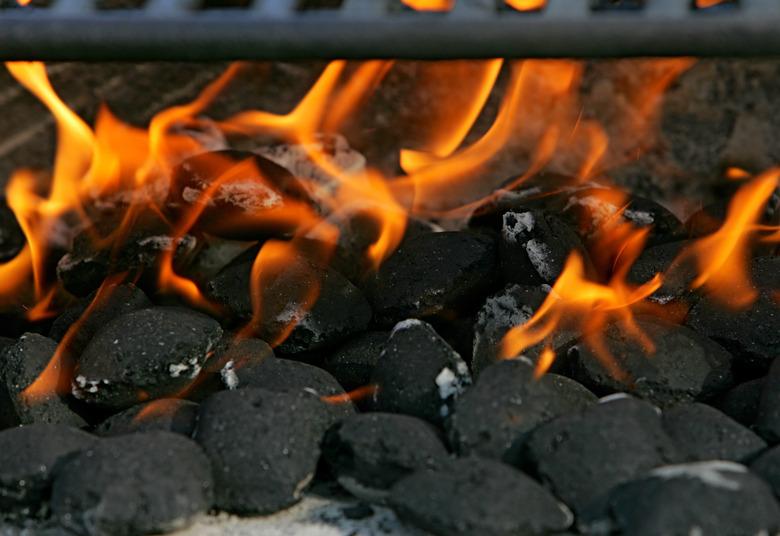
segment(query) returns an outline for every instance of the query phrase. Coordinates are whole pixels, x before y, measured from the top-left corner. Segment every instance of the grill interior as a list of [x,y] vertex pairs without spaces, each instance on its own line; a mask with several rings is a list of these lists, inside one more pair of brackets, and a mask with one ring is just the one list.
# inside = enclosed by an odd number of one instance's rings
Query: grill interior
[[0,55],[5,59],[159,59],[182,60],[228,59],[377,58],[416,58],[423,59],[501,57],[610,57],[687,55],[706,56],[763,56],[780,54],[780,3],[776,0],[731,0],[707,9],[699,9],[689,0],[548,0],[543,9],[523,13],[510,8],[501,0],[457,0],[449,12],[415,12],[396,0],[34,0],[22,8],[15,0],[2,0],[0,12]]

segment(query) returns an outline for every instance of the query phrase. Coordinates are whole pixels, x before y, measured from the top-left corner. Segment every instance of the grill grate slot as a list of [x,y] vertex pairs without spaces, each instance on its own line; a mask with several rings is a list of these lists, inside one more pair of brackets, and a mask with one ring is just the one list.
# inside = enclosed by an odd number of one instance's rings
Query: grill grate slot
[[780,0],[723,0],[716,6],[709,0],[459,0],[449,12],[419,12],[396,0],[0,0],[0,56],[4,59],[166,59],[173,60],[347,58],[596,57],[688,55],[707,56],[774,56],[780,53]]

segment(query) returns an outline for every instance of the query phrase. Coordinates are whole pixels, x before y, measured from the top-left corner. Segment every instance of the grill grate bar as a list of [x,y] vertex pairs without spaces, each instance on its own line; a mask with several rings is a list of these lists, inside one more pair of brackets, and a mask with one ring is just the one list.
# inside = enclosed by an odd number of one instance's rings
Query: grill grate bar
[[401,7],[397,0],[345,0],[340,9],[299,10],[297,0],[255,0],[248,8],[196,9],[201,0],[148,0],[145,8],[126,10],[95,10],[92,0],[58,0],[49,8],[0,8],[0,59],[88,60],[127,59],[194,60],[341,58],[422,58],[671,56],[676,55],[715,56],[780,56],[780,0],[740,0],[739,5],[721,9],[693,10],[688,0],[647,0],[641,9],[592,9],[590,0],[550,0],[541,12],[523,13],[498,8],[494,0],[459,0],[451,13],[419,13]]

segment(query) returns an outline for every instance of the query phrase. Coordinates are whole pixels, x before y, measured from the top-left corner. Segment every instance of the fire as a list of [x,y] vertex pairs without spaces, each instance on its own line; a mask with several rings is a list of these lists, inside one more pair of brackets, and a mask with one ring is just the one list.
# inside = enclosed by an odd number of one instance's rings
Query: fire
[[[634,230],[628,238],[629,244],[618,258],[618,263],[611,278],[604,284],[587,275],[583,258],[576,251],[570,255],[561,274],[549,292],[548,296],[530,320],[511,329],[503,338],[501,355],[505,358],[514,358],[527,349],[541,343],[549,343],[557,330],[574,329],[581,331],[588,342],[596,348],[605,365],[614,375],[621,375],[609,353],[602,345],[599,337],[607,323],[614,321],[619,322],[624,329],[643,343],[648,352],[652,352],[653,346],[636,325],[631,308],[655,292],[661,286],[661,277],[658,273],[653,279],[641,285],[630,285],[625,279],[628,270],[641,251],[646,235],[645,230]],[[548,370],[554,357],[549,347],[542,351],[537,370]]]
[[695,7],[698,9],[704,9],[713,7],[718,5],[722,5],[726,4],[731,3],[731,0],[695,0]]
[[[31,320],[55,314],[65,295],[51,269],[57,247],[66,247],[68,233],[86,228],[93,234],[95,249],[115,254],[141,215],[154,214],[170,228],[171,246],[158,257],[155,291],[172,294],[205,311],[218,312],[194,279],[175,263],[175,243],[193,233],[244,230],[258,240],[250,277],[251,319],[240,331],[242,336],[264,335],[275,322],[269,344],[282,344],[319,297],[323,275],[351,223],[368,217],[376,231],[362,253],[361,270],[370,275],[401,243],[410,217],[435,218],[454,226],[501,189],[513,189],[545,170],[570,176],[572,186],[602,177],[604,171],[627,157],[610,130],[585,114],[579,92],[585,66],[566,60],[489,61],[448,62],[427,66],[420,77],[421,89],[446,88],[445,96],[431,105],[430,120],[405,138],[398,152],[398,175],[369,166],[344,167],[330,152],[333,138],[346,135],[350,124],[397,65],[390,61],[372,61],[353,66],[342,60],[329,63],[301,100],[287,114],[247,109],[226,118],[206,118],[212,104],[248,66],[236,62],[190,102],[157,112],[146,129],[126,124],[105,106],[100,109],[93,130],[64,103],[51,85],[41,63],[8,63],[9,72],[48,108],[57,124],[58,147],[51,175],[19,169],[7,184],[7,200],[28,241],[20,255],[0,266],[0,298],[10,307],[23,303]],[[639,285],[628,283],[628,271],[643,249],[648,232],[623,221],[621,208],[589,236],[590,261],[573,251],[542,305],[528,322],[510,330],[503,341],[502,356],[512,358],[533,347],[543,346],[534,374],[541,377],[554,362],[553,335],[564,328],[580,331],[616,375],[621,374],[598,339],[606,324],[617,321],[652,353],[653,346],[634,322],[634,311],[662,284],[662,273]],[[728,175],[745,181],[718,232],[699,240],[683,253],[696,259],[699,273],[692,286],[716,294],[723,288],[739,294],[738,305],[745,305],[756,297],[746,274],[751,248],[757,241],[780,240],[780,229],[760,225],[761,214],[779,179],[775,170],[751,179],[748,174],[729,170]],[[226,162],[219,152],[237,139],[286,146],[315,171],[293,173],[302,186],[301,198],[283,192],[251,158]],[[692,63],[687,59],[657,60],[641,87],[630,93],[636,114],[624,120],[638,139],[650,131],[662,92]],[[248,178],[284,201],[277,206],[217,218],[205,232],[204,223],[222,188]],[[176,166],[193,155],[203,155],[212,174],[207,185],[178,213],[167,209],[165,195],[174,185]],[[66,349],[69,332],[50,365],[25,394],[35,400],[64,388],[70,366]],[[121,224],[103,237],[92,228],[101,202],[123,210]],[[506,153],[521,154],[527,165],[514,177],[493,173],[492,166]],[[420,10],[450,10],[454,2],[406,1],[407,6]],[[539,0],[507,0],[506,5],[518,10],[542,9],[546,3]],[[625,207],[629,197],[604,189],[614,207]],[[294,288],[286,304],[279,304],[277,288]],[[120,274],[105,281],[106,288],[132,275]],[[351,399],[370,394],[369,387],[346,396]],[[102,286],[96,301],[107,291]]]
[[693,282],[693,288],[702,288],[708,293],[723,303],[736,308],[746,307],[756,299],[757,293],[750,280],[748,265],[752,246],[759,231],[774,231],[773,235],[766,236],[764,240],[775,241],[780,240],[780,228],[776,227],[768,229],[759,225],[763,210],[770,197],[777,187],[780,176],[780,170],[776,169],[766,172],[741,187],[732,199],[724,222],[716,232],[695,242],[687,251],[683,252],[683,256],[693,256],[698,264],[698,275]]
[[453,7],[456,0],[401,0],[403,4],[417,11],[435,11],[433,12],[450,11]]
[[546,6],[547,0],[505,0],[506,5],[518,11],[535,11],[543,9]]

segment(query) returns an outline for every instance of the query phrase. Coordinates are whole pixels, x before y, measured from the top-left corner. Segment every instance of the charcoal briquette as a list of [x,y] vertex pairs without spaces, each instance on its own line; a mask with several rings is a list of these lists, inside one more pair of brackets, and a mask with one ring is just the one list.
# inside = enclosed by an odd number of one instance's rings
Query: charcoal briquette
[[710,403],[716,407],[731,418],[745,426],[752,426],[755,422],[765,378],[758,378],[743,382],[735,386]]
[[601,533],[630,534],[638,536],[710,534],[775,534],[780,526],[780,509],[767,485],[740,464],[726,461],[706,461],[659,467],[631,482],[617,487],[610,495],[604,515],[584,524],[583,530]]
[[108,247],[98,248],[94,236],[109,236],[126,226],[120,213],[98,221],[91,227],[84,230],[75,236],[71,250],[60,258],[56,268],[57,276],[65,289],[75,296],[86,296],[100,287],[109,274],[128,272],[143,278],[153,286],[157,283],[155,267],[162,252],[173,250],[176,264],[183,263],[197,250],[198,240],[194,235],[188,234],[178,237],[174,236],[172,227],[155,212],[147,212],[138,216],[127,233],[121,235]]
[[647,298],[657,303],[664,304],[685,297],[690,293],[691,285],[697,275],[696,267],[692,260],[679,257],[680,253],[691,244],[687,241],[675,241],[661,244],[645,248],[633,264],[628,274],[628,281],[638,285],[646,283],[659,273],[663,275],[662,285]]
[[163,431],[181,434],[188,437],[194,432],[197,418],[198,404],[187,400],[167,398],[168,399],[159,399],[146,403],[137,405],[113,415],[101,423],[95,428],[94,433],[100,436],[115,436],[139,432]]
[[377,362],[389,336],[389,332],[383,331],[368,331],[351,339],[326,356],[322,366],[331,373],[346,390],[352,390],[369,384],[371,374]]
[[660,410],[647,402],[627,396],[616,395],[582,411],[561,416],[535,429],[526,442],[526,462],[537,476],[560,498],[577,512],[585,511],[600,505],[606,495],[613,487],[636,478],[649,469],[682,460],[672,440],[663,429]]
[[[329,268],[316,265],[300,255],[288,264],[283,276],[266,279],[261,298],[263,316],[257,335],[263,340],[274,341],[294,323],[293,329],[278,348],[280,353],[292,354],[328,347],[364,330],[369,324],[372,314],[371,309],[362,292],[341,274]],[[224,306],[232,317],[240,321],[246,321],[252,318],[252,305],[250,288],[253,258],[233,263],[220,272],[208,285],[208,293],[217,302]],[[309,309],[299,302],[305,288],[318,288],[317,299]]]
[[200,401],[211,395],[226,388],[230,389],[238,387],[238,378],[235,371],[241,368],[258,366],[264,361],[275,357],[273,350],[266,342],[260,339],[248,337],[237,337],[232,333],[225,333],[213,355],[208,358],[193,386],[187,393],[187,398],[196,401]]
[[600,395],[618,391],[626,391],[659,405],[665,406],[680,402],[708,399],[724,391],[731,386],[731,355],[716,343],[696,332],[685,327],[664,323],[648,318],[638,318],[635,325],[654,345],[653,351],[648,351],[643,343],[623,325],[615,323],[608,325],[600,335],[604,345],[615,365],[624,376],[617,376],[605,366],[596,350],[584,343],[574,346],[569,353],[573,377]]
[[766,448],[767,443],[751,430],[733,420],[713,407],[699,403],[679,405],[664,411],[663,420],[664,429],[675,442],[678,449],[685,457],[686,461],[726,460],[745,463]]
[[585,242],[597,236],[600,229],[622,221],[628,222],[639,228],[648,228],[647,246],[684,239],[686,234],[682,222],[670,211],[661,205],[649,199],[636,196],[628,196],[622,191],[603,188],[591,188],[574,192],[568,198],[561,212],[562,217],[573,225]]
[[210,353],[215,349],[222,335],[222,330],[218,322],[207,316],[191,310],[169,307],[155,307],[130,312],[115,318],[102,327],[87,345],[77,364],[73,381],[73,394],[88,403],[114,409],[126,408],[140,401],[172,395],[188,387],[199,374]]
[[573,252],[578,252],[582,258],[587,259],[587,254],[579,237],[569,225],[554,215],[542,210],[529,210],[520,212],[509,211],[504,213],[499,248],[499,262],[504,282],[529,285],[552,284],[559,276],[569,255]]
[[[780,305],[776,298],[777,289],[780,288],[780,257],[770,258],[757,258],[752,264],[752,278],[756,292],[756,300],[747,307],[736,307],[736,302],[723,304],[712,298],[702,298],[691,308],[686,323],[693,329],[717,341],[732,352],[740,365],[744,368],[756,371],[765,371],[774,358],[780,357]],[[734,299],[741,298],[735,295]]]
[[[500,292],[488,297],[477,314],[473,330],[473,347],[472,370],[476,377],[488,366],[502,359],[501,346],[504,337],[511,328],[525,323],[530,319],[548,296],[548,292],[539,287],[520,285],[509,285]],[[574,331],[565,329],[556,331],[551,338],[551,346],[557,354],[563,354],[579,335]],[[523,355],[533,360],[537,359],[545,345],[539,344],[522,351]]]
[[333,397],[328,405],[334,413],[342,417],[351,415],[355,409],[349,400],[344,399],[345,391],[336,379],[325,370],[313,365],[289,359],[273,358],[242,366],[234,366],[231,371],[223,369],[223,379],[227,388],[260,388],[272,391],[290,393],[299,393],[305,396],[311,396],[318,399],[325,399]]
[[327,433],[323,446],[323,458],[342,486],[356,496],[369,501],[382,500],[394,483],[418,470],[437,468],[448,456],[447,451],[434,429],[429,423],[410,416],[377,412],[353,415],[335,426]]
[[8,429],[0,432],[0,513],[0,519],[22,519],[44,515],[48,509],[48,502],[53,472],[56,464],[70,455],[95,444],[99,440],[88,433],[68,426],[48,424],[33,424]]
[[195,438],[212,461],[216,486],[216,507],[230,512],[246,514],[270,514],[297,503],[314,475],[320,455],[320,444],[325,432],[333,423],[333,417],[324,403],[299,393],[283,393],[251,388],[219,392],[211,396],[201,404]]
[[[0,427],[5,428],[22,424],[42,423],[61,424],[77,427],[86,426],[85,420],[69,406],[66,395],[57,394],[67,386],[49,383],[37,385],[35,397],[26,396],[25,390],[35,382],[50,363],[57,349],[57,343],[53,340],[36,333],[25,333],[12,345],[6,347],[2,354],[2,362],[0,368]],[[51,370],[62,375],[67,374],[68,370],[63,370],[64,362],[56,361]]]
[[569,509],[531,478],[500,462],[471,457],[452,461],[433,471],[419,471],[401,480],[392,488],[388,502],[401,519],[422,529],[441,536],[463,535],[500,536],[549,534],[565,530],[572,524],[573,517]]
[[757,474],[766,482],[770,485],[776,497],[780,498],[780,446],[776,446],[765,451],[761,455],[751,462],[750,467],[751,471]]
[[304,202],[307,197],[305,188],[299,180],[283,167],[264,157],[254,153],[236,150],[220,150],[196,155],[184,160],[173,170],[166,207],[175,217],[179,217],[197,208],[203,208],[196,222],[196,228],[215,235],[233,239],[256,239],[264,235],[289,233],[294,229],[295,221],[291,224],[290,219],[281,217],[293,201]]
[[51,502],[52,514],[63,526],[71,528],[79,534],[88,534],[96,536],[128,536],[171,531],[187,527],[196,515],[205,513],[213,504],[214,483],[209,460],[200,447],[193,441],[180,435],[166,432],[146,432],[107,438],[80,452],[60,465],[55,472]]
[[553,374],[544,375],[538,380],[534,378],[534,366],[521,359],[498,362],[485,369],[472,387],[456,401],[453,414],[448,424],[448,433],[454,449],[461,455],[474,455],[507,461],[517,461],[520,457],[521,445],[527,434],[540,425],[558,416],[583,409],[596,402],[596,397],[582,386],[567,378]]
[[152,304],[144,292],[131,283],[105,286],[102,291],[92,293],[86,298],[64,311],[55,319],[49,333],[50,337],[61,342],[70,329],[76,324],[68,339],[67,349],[71,355],[79,356],[96,332],[110,321],[117,317],[129,312],[150,307]]
[[26,242],[25,236],[13,212],[3,200],[0,204],[0,262],[5,262],[10,260],[16,256],[22,249]]
[[377,321],[388,326],[407,318],[425,318],[451,310],[472,305],[473,300],[495,285],[497,265],[497,245],[495,239],[487,234],[454,231],[422,234],[410,239],[400,246],[382,265],[374,277],[368,284],[368,293]]
[[773,444],[780,442],[780,359],[775,359],[772,364],[762,386],[757,409],[755,423],[755,428],[759,434]]
[[438,424],[448,417],[457,398],[472,381],[467,365],[461,358],[435,331],[429,324],[417,319],[410,319],[398,323],[393,329],[371,377],[371,383],[376,386],[373,402],[374,410],[407,414]]

